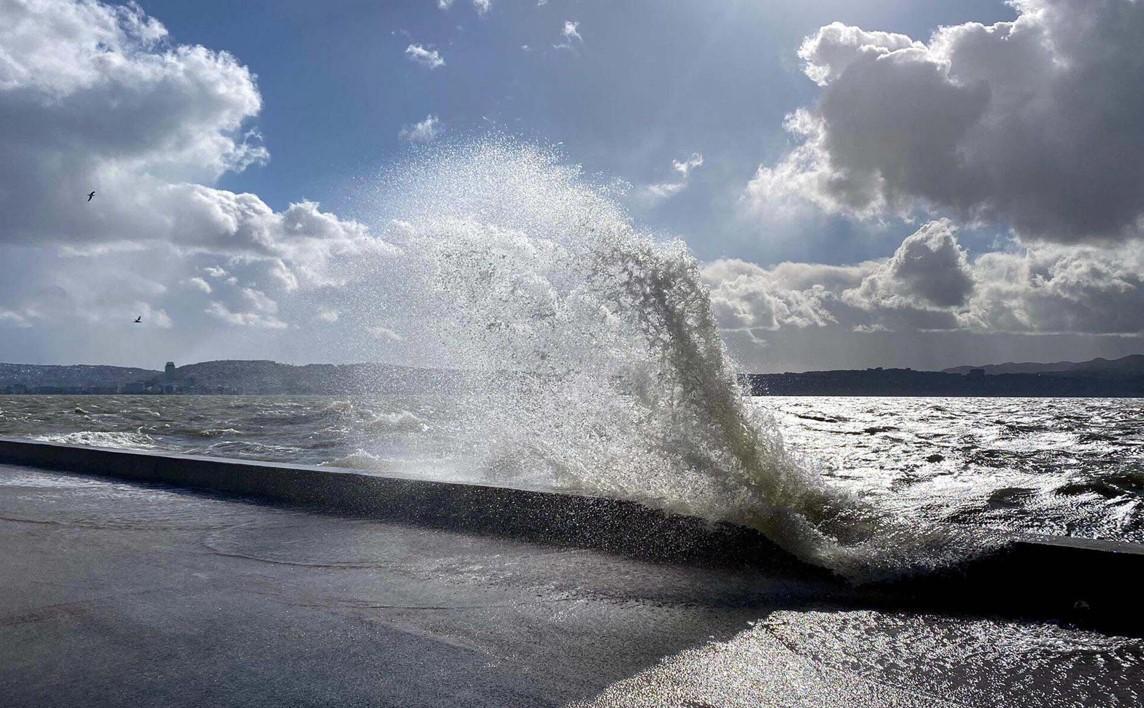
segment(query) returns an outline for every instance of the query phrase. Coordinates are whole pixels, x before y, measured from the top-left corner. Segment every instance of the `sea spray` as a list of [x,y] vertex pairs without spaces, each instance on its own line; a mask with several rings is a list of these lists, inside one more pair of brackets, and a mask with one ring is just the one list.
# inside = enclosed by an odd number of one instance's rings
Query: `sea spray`
[[669,510],[753,526],[796,555],[855,579],[879,578],[948,563],[982,547],[911,519],[894,518],[827,485],[810,467],[790,456],[767,413],[746,405],[694,260],[683,243],[640,233],[606,189],[595,186],[549,152],[502,139],[439,149],[401,173],[396,225],[406,254],[408,293],[414,293],[409,318],[425,324],[423,338],[446,350],[446,358],[468,374],[468,426],[475,431],[473,454],[486,477],[498,481],[539,481],[569,490],[633,499]]

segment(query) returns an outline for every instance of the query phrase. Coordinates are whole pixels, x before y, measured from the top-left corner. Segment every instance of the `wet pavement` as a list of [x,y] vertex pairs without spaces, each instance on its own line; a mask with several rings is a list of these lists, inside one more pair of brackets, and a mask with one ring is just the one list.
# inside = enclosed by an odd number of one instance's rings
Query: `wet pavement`
[[11,706],[142,705],[668,705],[856,706],[1017,705],[1132,705],[1142,678],[1140,640],[1042,624],[962,619],[835,605],[836,585],[756,567],[733,568],[644,561],[605,552],[306,511],[152,485],[0,465],[0,703]]

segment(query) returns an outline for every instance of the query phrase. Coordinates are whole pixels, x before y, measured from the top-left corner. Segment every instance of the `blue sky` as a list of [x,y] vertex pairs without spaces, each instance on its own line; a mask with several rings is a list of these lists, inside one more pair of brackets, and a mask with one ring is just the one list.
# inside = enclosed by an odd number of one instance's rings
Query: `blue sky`
[[[644,224],[685,238],[700,258],[739,257],[765,263],[793,259],[841,263],[891,253],[909,231],[907,225],[871,235],[841,219],[791,228],[784,238],[769,238],[759,225],[735,218],[734,201],[759,164],[777,159],[790,142],[781,125],[785,114],[814,100],[817,88],[800,71],[796,51],[803,38],[832,21],[926,37],[940,25],[1013,19],[1014,9],[998,1],[940,2],[671,1],[581,2],[571,0],[495,2],[483,16],[464,0],[443,11],[434,1],[317,3],[293,0],[243,3],[148,0],[139,4],[166,25],[175,40],[230,51],[256,74],[264,105],[256,124],[273,157],[267,164],[223,177],[221,188],[257,193],[277,210],[301,198],[315,199],[337,213],[367,218],[369,206],[355,203],[356,187],[410,150],[397,136],[401,128],[434,113],[445,127],[445,139],[461,140],[495,130],[543,145],[555,145],[590,175],[642,185],[671,179],[671,163],[699,151],[706,161],[685,193],[654,208],[631,207]],[[431,72],[409,62],[403,52],[412,43],[438,49],[447,64]],[[583,40],[574,50],[554,49],[566,20],[576,21]]]
[[[1002,360],[1113,357],[1141,350],[1144,320],[1144,68],[1137,59],[1144,36],[1144,4],[1130,0],[718,1],[439,0],[311,2],[0,0],[0,263],[0,361],[141,363],[234,357],[295,361],[422,360],[408,322],[394,314],[403,253],[394,181],[438,158],[491,140],[538,147],[609,195],[639,228],[662,238],[681,237],[698,260],[724,339],[744,367],[759,371],[888,365],[928,368]],[[490,173],[526,164],[497,152]],[[124,334],[119,325],[141,314],[145,323]]]

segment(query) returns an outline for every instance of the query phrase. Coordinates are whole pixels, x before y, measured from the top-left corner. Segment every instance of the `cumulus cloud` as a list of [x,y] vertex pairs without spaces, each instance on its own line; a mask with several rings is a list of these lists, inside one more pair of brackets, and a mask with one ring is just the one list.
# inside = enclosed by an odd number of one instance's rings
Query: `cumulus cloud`
[[431,142],[437,138],[443,130],[439,118],[433,114],[429,114],[426,118],[411,125],[404,126],[399,132],[399,139],[409,142],[416,143],[426,143]]
[[1041,245],[1020,251],[984,254],[975,262],[975,273],[980,283],[964,319],[967,326],[989,331],[1106,334],[1144,334],[1144,243],[1133,241],[1111,249],[1082,246]]
[[409,60],[430,70],[433,70],[445,65],[445,61],[437,49],[428,49],[419,44],[411,44],[406,47],[405,54]]
[[945,220],[928,223],[915,233],[907,237],[889,260],[864,279],[856,295],[867,301],[885,303],[912,303],[927,307],[952,308],[964,305],[973,291],[974,282],[966,253],[960,246],[951,223]]
[[[191,181],[213,181],[224,173],[266,159],[266,152],[242,126],[260,110],[261,100],[250,72],[228,55],[196,46],[165,45],[163,27],[134,8],[54,0],[34,0],[0,5],[0,121],[0,161],[8,167],[0,176],[0,211],[6,216],[1,240],[39,240],[107,241],[116,235],[123,220],[133,218],[144,201],[157,197],[181,199],[168,193]],[[85,194],[94,189],[97,198],[87,203]]]
[[831,212],[864,218],[940,211],[964,221],[984,221],[1012,225],[1024,238],[1069,243],[1133,238],[1144,222],[1144,84],[1144,65],[1138,60],[1140,37],[1144,35],[1144,3],[1127,0],[1016,0],[1017,20],[989,25],[970,23],[940,29],[926,42],[888,32],[872,32],[834,22],[806,39],[799,51],[806,75],[823,88],[818,105],[793,112],[785,124],[797,145],[778,163],[761,166],[746,190],[747,201],[761,211],[789,208],[798,201]]
[[891,257],[842,267],[808,263],[783,263],[769,269],[737,260],[720,260],[705,265],[702,275],[711,292],[713,310],[723,330],[756,332],[817,328],[866,332],[876,331],[906,333],[937,330],[981,333],[1142,335],[1144,326],[1144,242],[1134,240],[1112,248],[1042,243],[989,253],[970,259],[958,242],[951,222],[940,220],[926,224],[904,240]]
[[133,5],[116,6],[79,0],[0,0],[0,170],[0,256],[7,268],[0,285],[0,326],[50,327],[127,322],[142,314],[144,329],[216,322],[278,329],[288,326],[277,302],[285,294],[340,286],[349,275],[346,265],[394,256],[396,249],[371,235],[365,226],[322,210],[316,202],[298,201],[277,212],[256,195],[227,191],[213,186],[224,173],[240,171],[270,157],[251,125],[262,104],[253,75],[230,54],[173,42],[162,25]]

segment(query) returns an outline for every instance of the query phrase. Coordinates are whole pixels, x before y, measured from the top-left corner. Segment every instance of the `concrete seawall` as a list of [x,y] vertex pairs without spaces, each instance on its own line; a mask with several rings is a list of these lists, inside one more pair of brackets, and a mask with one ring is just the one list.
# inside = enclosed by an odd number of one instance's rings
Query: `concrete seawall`
[[936,574],[855,588],[786,554],[755,530],[657,511],[634,502],[533,490],[412,479],[331,468],[72,446],[0,438],[0,462],[180,487],[463,532],[512,537],[545,544],[584,547],[651,561],[718,566],[755,566],[793,582],[815,584],[830,602],[869,607],[909,607],[924,610],[1063,620],[1120,632],[1144,633],[1144,621],[1138,618],[1138,592],[1144,577],[1144,547],[1132,544],[1052,537],[1018,538],[996,553]]
[[563,545],[585,546],[653,560],[703,560],[710,563],[766,562],[795,567],[812,574],[828,574],[795,561],[756,531],[726,524],[713,524],[697,518],[669,514],[629,501],[478,484],[444,482],[375,474],[329,467],[237,460],[177,454],[106,449],[0,438],[0,462],[143,482],[151,482],[325,510],[477,533],[491,533]]

